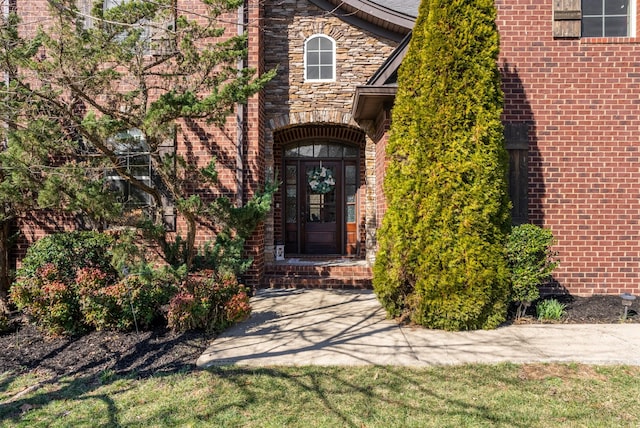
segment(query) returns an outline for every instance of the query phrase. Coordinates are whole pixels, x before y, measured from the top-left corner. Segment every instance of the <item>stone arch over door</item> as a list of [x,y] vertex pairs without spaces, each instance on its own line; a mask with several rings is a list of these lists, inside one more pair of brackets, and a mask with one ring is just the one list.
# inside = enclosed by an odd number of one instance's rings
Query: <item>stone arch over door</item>
[[[316,122],[284,126],[273,130],[273,144],[274,168],[282,185],[274,206],[273,228],[275,241],[286,246],[286,253],[295,254],[365,256],[366,172],[365,153],[366,139],[364,131],[357,127],[338,123]],[[311,185],[313,174],[329,174],[335,184],[319,190]]]

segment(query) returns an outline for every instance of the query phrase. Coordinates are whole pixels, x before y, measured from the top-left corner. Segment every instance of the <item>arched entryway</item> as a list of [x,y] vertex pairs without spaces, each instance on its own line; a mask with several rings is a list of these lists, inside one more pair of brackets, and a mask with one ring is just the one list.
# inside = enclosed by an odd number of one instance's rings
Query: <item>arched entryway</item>
[[289,255],[342,255],[355,256],[360,253],[364,225],[363,212],[361,205],[364,179],[363,148],[364,137],[362,131],[352,127],[315,124],[290,128],[282,133],[275,133],[281,158],[282,178],[281,218],[280,233],[276,232]]

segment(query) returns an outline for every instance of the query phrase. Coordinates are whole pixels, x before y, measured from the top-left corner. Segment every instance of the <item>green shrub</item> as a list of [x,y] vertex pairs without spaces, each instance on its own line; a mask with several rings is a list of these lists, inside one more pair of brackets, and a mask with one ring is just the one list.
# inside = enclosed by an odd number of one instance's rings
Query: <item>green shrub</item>
[[541,301],[537,304],[536,309],[537,315],[539,320],[560,320],[564,314],[566,306],[555,299],[547,299]]
[[109,279],[107,275],[99,269],[95,268],[82,268],[77,273],[77,278],[79,301],[82,313],[87,324],[94,326],[97,330],[113,327],[120,312],[116,302],[116,297],[112,291],[113,286],[109,284]]
[[247,289],[238,283],[236,277],[229,275],[219,276],[210,271],[205,271],[190,275],[179,291],[170,302],[168,316],[168,324],[175,331],[202,330],[210,332],[221,331],[238,321],[245,319],[251,311]]
[[81,314],[76,279],[76,273],[80,268],[93,267],[105,272],[110,278],[116,278],[116,273],[111,264],[110,248],[114,241],[112,237],[98,232],[68,232],[49,235],[35,242],[28,250],[17,273],[17,280],[11,288],[11,298],[20,310],[29,315],[38,327],[50,335],[73,335],[86,331],[87,325]]
[[10,294],[11,299],[17,307],[30,317],[41,330],[52,336],[79,334],[87,329],[81,315],[75,282],[66,282],[54,264],[48,262],[36,270],[33,276],[23,278],[12,286]]
[[[18,281],[11,287],[11,297],[18,307],[31,317],[37,326],[50,335],[75,335],[90,328],[105,329],[132,330],[136,326],[141,329],[148,328],[154,320],[161,315],[161,307],[167,304],[176,291],[179,273],[167,268],[153,269],[136,255],[137,264],[131,268],[133,274],[119,280],[116,270],[111,265],[111,248],[117,243],[113,237],[93,232],[72,232],[48,236],[36,242],[28,251],[20,270]],[[119,264],[124,265],[132,259],[125,254],[128,247],[120,246]]]
[[161,306],[167,303],[174,287],[143,275],[130,275],[119,281],[110,283],[106,274],[95,268],[84,268],[78,272],[77,280],[81,311],[87,324],[99,330],[112,329],[123,331],[128,331],[134,328],[147,329],[160,315]]
[[243,274],[250,267],[252,260],[244,257],[244,239],[238,236],[232,236],[226,229],[217,234],[214,241],[205,243],[198,251],[197,255],[194,257],[193,266],[194,271],[205,270],[211,270],[217,272],[218,275],[231,275],[235,276]]
[[17,273],[17,278],[27,278],[34,277],[38,269],[47,264],[55,266],[60,277],[64,282],[73,281],[77,270],[84,267],[95,267],[111,275],[116,273],[111,264],[111,258],[110,249],[114,242],[114,238],[106,234],[89,231],[80,231],[78,232],[68,232],[49,235],[42,238],[29,247]]
[[390,317],[402,316],[427,327],[451,330],[494,328],[506,319],[509,291],[509,277],[504,246],[511,224],[507,185],[507,155],[504,145],[501,119],[502,96],[498,66],[499,39],[495,22],[496,12],[493,0],[456,1],[433,0],[422,2],[408,51],[399,72],[397,96],[386,154],[389,161],[384,186],[388,208],[378,235],[379,250],[375,261],[373,283],[376,294]]
[[512,300],[518,304],[516,318],[522,317],[530,303],[539,298],[539,286],[549,280],[558,263],[554,258],[556,254],[550,249],[554,242],[552,231],[530,224],[524,224],[513,228],[507,243],[507,258],[510,271],[512,288]]

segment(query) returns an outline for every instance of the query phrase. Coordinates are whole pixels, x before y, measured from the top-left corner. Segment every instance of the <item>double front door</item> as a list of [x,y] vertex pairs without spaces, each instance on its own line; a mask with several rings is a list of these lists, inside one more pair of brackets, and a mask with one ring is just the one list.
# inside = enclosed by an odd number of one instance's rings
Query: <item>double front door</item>
[[285,251],[289,253],[310,254],[355,254],[355,214],[356,168],[355,161],[335,160],[292,160],[286,162]]

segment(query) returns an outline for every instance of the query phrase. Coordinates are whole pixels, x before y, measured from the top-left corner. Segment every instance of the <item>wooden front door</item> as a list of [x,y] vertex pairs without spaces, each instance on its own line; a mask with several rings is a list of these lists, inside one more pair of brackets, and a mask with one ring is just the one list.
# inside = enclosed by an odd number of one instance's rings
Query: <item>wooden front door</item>
[[284,206],[283,217],[285,253],[291,254],[354,255],[358,254],[357,203],[357,190],[360,183],[358,172],[358,149],[352,146],[325,142],[302,142],[284,149]]
[[320,161],[301,162],[301,172],[300,183],[303,183],[301,198],[302,238],[302,252],[306,254],[336,254],[341,253],[341,227],[342,222],[341,201],[341,186],[336,184],[342,183],[340,167],[340,162]]

